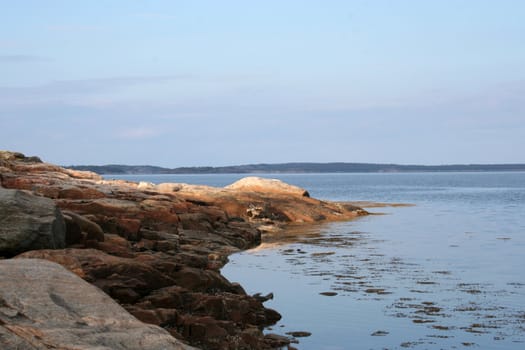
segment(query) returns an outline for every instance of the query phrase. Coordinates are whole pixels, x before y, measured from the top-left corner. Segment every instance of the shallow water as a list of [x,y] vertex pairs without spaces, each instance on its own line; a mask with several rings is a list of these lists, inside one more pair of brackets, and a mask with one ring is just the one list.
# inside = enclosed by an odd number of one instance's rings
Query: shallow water
[[[313,197],[335,200],[364,200],[416,204],[410,207],[385,207],[368,210],[385,214],[364,217],[351,222],[335,223],[297,229],[282,235],[265,237],[262,247],[231,256],[222,273],[231,280],[240,282],[249,293],[274,293],[275,298],[265,304],[283,314],[283,319],[268,332],[283,334],[294,331],[308,331],[313,335],[296,339],[298,349],[452,349],[456,348],[521,349],[525,347],[525,199],[525,173],[423,173],[419,174],[327,174],[267,175],[306,188]],[[160,179],[141,176],[138,180],[157,182],[187,182],[224,186],[244,175],[162,175]]]

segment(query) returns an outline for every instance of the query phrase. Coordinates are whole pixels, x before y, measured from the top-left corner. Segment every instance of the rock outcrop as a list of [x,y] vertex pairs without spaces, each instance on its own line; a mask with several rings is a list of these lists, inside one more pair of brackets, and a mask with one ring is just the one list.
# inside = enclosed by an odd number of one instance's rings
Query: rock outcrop
[[30,193],[19,190],[0,188],[0,255],[11,256],[24,251],[38,249],[45,249],[49,248],[56,249],[65,247],[65,225],[63,217],[53,201],[53,200],[37,196]]
[[189,350],[194,348],[183,344],[175,339],[165,330],[156,326],[144,324],[131,315],[107,295],[56,263],[38,259],[12,259],[0,261],[0,349],[54,349],[71,350],[75,349],[126,350],[140,349],[163,350]]
[[310,197],[309,193],[306,190],[299,187],[288,184],[276,179],[269,179],[257,177],[246,177],[224,188],[228,189],[247,192],[251,191],[266,194],[287,195],[305,197]]
[[18,258],[37,258],[56,262],[103,291],[141,321],[164,328],[172,336],[202,349],[270,349],[283,345],[283,339],[263,334],[262,329],[276,322],[281,316],[275,311],[263,306],[264,299],[246,294],[242,287],[225,279],[220,273],[220,269],[227,261],[228,254],[259,245],[263,231],[279,231],[288,225],[335,220],[345,220],[367,214],[364,210],[341,203],[332,203],[310,198],[305,190],[278,181],[253,178],[222,188],[181,184],[163,184],[137,183],[120,180],[106,180],[94,173],[70,170],[15,153],[0,152],[0,183],[4,188],[31,191],[37,201],[43,200],[60,208],[65,219],[66,235],[66,249],[59,245],[54,246],[5,250],[0,256],[8,257],[24,251]]

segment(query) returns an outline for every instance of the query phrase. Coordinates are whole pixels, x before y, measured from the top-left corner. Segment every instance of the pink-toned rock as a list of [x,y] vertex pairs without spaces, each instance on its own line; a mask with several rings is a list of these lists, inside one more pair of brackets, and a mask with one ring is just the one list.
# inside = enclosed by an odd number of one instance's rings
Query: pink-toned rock
[[0,261],[0,349],[60,349],[64,350],[91,349],[137,350],[142,349],[173,350],[194,349],[178,341],[162,328],[140,322],[99,289],[82,280],[56,263],[38,259],[13,259]]
[[89,199],[104,198],[105,194],[101,192],[96,189],[87,187],[80,187],[73,186],[69,187],[63,187],[58,190],[57,198],[78,199]]
[[257,177],[246,177],[224,188],[237,191],[251,192],[251,191],[265,194],[290,196],[309,197],[309,194],[306,190],[299,187],[287,184],[280,180]]

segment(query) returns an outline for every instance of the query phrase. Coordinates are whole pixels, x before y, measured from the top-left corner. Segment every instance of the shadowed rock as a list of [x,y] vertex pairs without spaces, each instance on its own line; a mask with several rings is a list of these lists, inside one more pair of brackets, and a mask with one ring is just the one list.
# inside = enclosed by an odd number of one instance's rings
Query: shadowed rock
[[11,256],[28,250],[52,248],[53,249],[64,248],[65,244],[65,225],[63,217],[53,201],[47,198],[40,197],[20,190],[5,189],[0,187],[0,255],[7,256]]

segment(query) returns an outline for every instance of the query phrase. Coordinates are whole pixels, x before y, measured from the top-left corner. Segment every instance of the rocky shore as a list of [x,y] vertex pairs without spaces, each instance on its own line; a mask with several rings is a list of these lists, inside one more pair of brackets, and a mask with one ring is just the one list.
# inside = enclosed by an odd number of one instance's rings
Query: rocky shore
[[362,209],[345,203],[332,203],[314,199],[303,189],[274,180],[249,177],[224,188],[179,184],[136,183],[120,180],[105,180],[95,173],[71,170],[43,162],[36,157],[26,157],[19,153],[0,151],[0,256],[5,259],[0,261],[0,349],[153,349],[270,349],[288,345],[290,340],[285,337],[263,334],[262,329],[281,319],[278,312],[263,306],[264,298],[248,295],[241,286],[224,278],[219,272],[231,253],[257,246],[265,232],[278,232],[288,225],[298,225],[324,221],[348,220],[368,213]]

